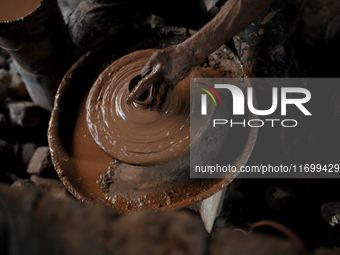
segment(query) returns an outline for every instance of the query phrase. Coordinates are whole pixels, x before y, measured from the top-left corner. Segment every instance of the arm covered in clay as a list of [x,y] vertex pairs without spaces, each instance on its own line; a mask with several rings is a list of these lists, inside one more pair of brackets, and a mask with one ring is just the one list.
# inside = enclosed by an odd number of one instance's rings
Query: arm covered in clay
[[162,100],[169,98],[173,87],[177,85],[179,81],[186,77],[194,67],[202,63],[206,57],[220,47],[224,43],[245,28],[259,16],[274,0],[229,0],[212,21],[206,25],[197,33],[182,43],[162,50],[153,54],[149,61],[143,68],[141,73],[143,78],[138,84],[128,97],[127,104],[131,103],[136,99],[154,83],[153,100],[151,104],[151,108],[155,108],[159,106]]

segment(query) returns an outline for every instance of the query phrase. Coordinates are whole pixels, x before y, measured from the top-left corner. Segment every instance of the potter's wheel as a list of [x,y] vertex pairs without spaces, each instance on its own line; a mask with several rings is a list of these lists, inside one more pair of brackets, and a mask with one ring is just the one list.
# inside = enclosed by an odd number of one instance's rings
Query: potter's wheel
[[[50,123],[49,134],[49,141],[53,162],[60,178],[69,191],[79,200],[91,203],[97,202],[109,205],[121,212],[132,210],[174,209],[187,207],[212,195],[230,183],[235,176],[227,176],[223,179],[190,179],[189,171],[179,160],[189,161],[189,154],[185,150],[176,158],[168,158],[165,164],[150,166],[137,166],[116,161],[95,142],[88,127],[86,103],[92,86],[103,71],[116,60],[132,52],[152,48],[162,48],[179,43],[187,38],[191,32],[185,29],[171,28],[153,30],[114,42],[86,54],[73,66],[65,76],[58,90]],[[209,57],[206,63],[201,67],[209,77],[243,77],[243,70],[239,61],[228,48],[223,47]],[[233,150],[234,156],[229,161],[239,167],[245,164],[251,153],[256,137],[257,129],[251,128],[245,133],[234,130],[230,137],[230,143],[237,145]]]

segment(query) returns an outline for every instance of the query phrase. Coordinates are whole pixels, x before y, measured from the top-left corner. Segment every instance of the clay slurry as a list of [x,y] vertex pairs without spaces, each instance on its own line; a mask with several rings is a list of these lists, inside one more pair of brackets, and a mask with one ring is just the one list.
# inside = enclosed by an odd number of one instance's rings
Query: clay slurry
[[0,12],[0,22],[11,21],[13,21],[22,17],[36,9],[39,5],[41,1],[42,0],[3,0],[1,1]]
[[175,87],[170,101],[163,111],[150,111],[147,107],[134,103],[127,106],[126,99],[129,93],[129,83],[131,79],[139,75],[141,70],[156,50],[154,49],[148,49],[134,52],[121,58],[109,66],[96,80],[89,94],[86,105],[87,113],[87,123],[92,136],[98,145],[112,158],[128,164],[141,165],[155,165],[168,162],[185,154],[190,148],[190,138],[189,134],[190,118],[190,78],[195,77],[202,77],[201,73],[197,68],[185,79]]

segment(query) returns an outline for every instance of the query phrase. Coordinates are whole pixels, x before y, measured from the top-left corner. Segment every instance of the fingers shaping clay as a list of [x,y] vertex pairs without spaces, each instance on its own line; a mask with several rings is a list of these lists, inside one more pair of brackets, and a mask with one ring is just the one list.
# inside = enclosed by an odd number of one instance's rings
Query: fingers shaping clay
[[112,158],[128,164],[149,166],[165,163],[175,159],[185,154],[190,148],[190,135],[189,131],[190,121],[190,78],[198,78],[203,76],[198,69],[194,69],[189,76],[177,85],[172,93],[170,100],[165,109],[150,111],[149,108],[137,103],[127,104],[126,99],[129,93],[129,84],[130,80],[139,75],[143,66],[146,64],[150,57],[156,50],[152,49],[148,49],[131,53],[119,59],[109,66],[98,78],[94,84],[89,94],[86,105],[87,113],[87,123],[93,139]]

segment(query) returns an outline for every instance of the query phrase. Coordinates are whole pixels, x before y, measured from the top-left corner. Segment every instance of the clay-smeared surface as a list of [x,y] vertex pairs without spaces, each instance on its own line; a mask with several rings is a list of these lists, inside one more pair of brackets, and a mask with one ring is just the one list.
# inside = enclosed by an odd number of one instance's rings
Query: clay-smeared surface
[[190,145],[190,78],[198,78],[202,76],[197,68],[192,71],[190,75],[175,87],[170,100],[163,110],[155,111],[151,111],[146,107],[135,103],[131,104],[126,104],[126,99],[129,93],[128,87],[131,79],[140,74],[142,68],[147,62],[156,50],[151,49],[149,50],[137,51],[123,57],[111,64],[97,79],[89,94],[87,102],[87,122],[92,136],[98,145],[109,155],[113,158],[125,163],[139,165],[156,165],[168,162],[183,155],[189,151]]
[[0,22],[11,21],[13,21],[22,17],[36,9],[39,5],[41,1],[42,0],[9,0],[7,1],[1,1],[0,8]]
[[[182,156],[161,165],[149,166],[138,166],[119,162],[114,160],[97,145],[90,133],[86,118],[86,100],[93,85],[102,72],[116,60],[135,51],[151,48],[160,49],[185,40],[192,33],[186,29],[170,28],[164,28],[144,32],[131,38],[122,39],[118,42],[112,43],[90,52],[83,56],[67,73],[62,82],[57,94],[49,128],[49,144],[54,165],[60,178],[71,193],[80,200],[91,203],[97,202],[111,206],[120,212],[138,210],[164,210],[182,208],[189,206],[210,196],[230,183],[235,176],[227,176],[223,179],[190,179],[188,151]],[[216,52],[210,55],[201,68],[208,77],[239,77],[243,76],[243,69],[239,61],[229,49],[223,47]],[[245,164],[252,150],[256,137],[256,130],[251,130],[250,134],[241,135],[233,134],[227,136],[237,138],[241,150],[235,152],[239,157],[230,160],[238,167]],[[116,48],[121,49],[117,55]]]

